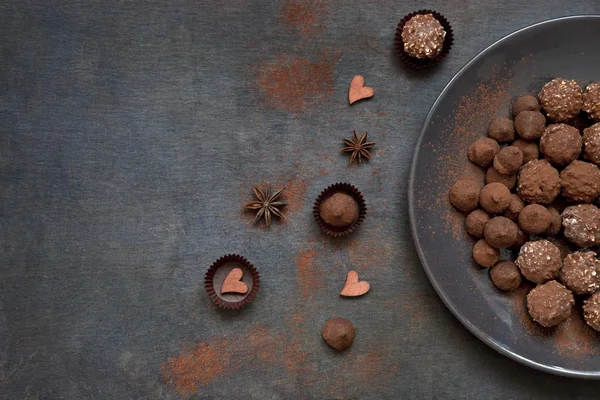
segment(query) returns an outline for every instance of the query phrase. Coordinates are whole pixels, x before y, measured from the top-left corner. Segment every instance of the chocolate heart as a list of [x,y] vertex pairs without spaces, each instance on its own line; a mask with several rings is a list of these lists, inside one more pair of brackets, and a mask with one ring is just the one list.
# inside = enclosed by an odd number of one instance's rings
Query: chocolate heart
[[343,289],[339,294],[346,297],[355,297],[363,295],[367,293],[370,288],[370,284],[366,281],[359,281],[357,272],[353,271],[349,271],[347,276],[347,280]]
[[369,98],[373,96],[374,92],[373,88],[364,86],[364,77],[360,75],[356,75],[352,80],[350,85],[348,98],[349,100],[349,104],[353,104],[353,103],[362,99]]
[[243,271],[239,268],[235,268],[229,272],[222,285],[221,290],[221,294],[230,293],[238,293],[243,294],[247,293],[248,289],[247,285],[240,280],[243,276]]

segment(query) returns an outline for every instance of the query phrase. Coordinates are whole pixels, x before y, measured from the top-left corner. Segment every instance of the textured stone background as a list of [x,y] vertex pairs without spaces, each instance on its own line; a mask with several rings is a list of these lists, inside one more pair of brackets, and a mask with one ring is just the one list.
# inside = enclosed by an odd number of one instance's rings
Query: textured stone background
[[[457,0],[422,2],[373,1],[358,3],[331,0],[243,1],[18,1],[0,0],[0,397],[8,399],[219,398],[293,399],[470,398],[503,399],[596,398],[600,384],[551,376],[522,366],[492,351],[464,329],[437,298],[421,269],[409,234],[406,188],[413,147],[427,111],[447,81],[484,47],[514,30],[553,17],[600,12],[599,2]],[[426,6],[445,14],[455,29],[455,45],[448,59],[435,70],[420,74],[403,69],[391,47],[396,23],[407,13]],[[240,312],[222,312],[211,304],[202,287],[204,272],[215,259],[229,252],[243,254],[259,269],[263,284],[256,302]],[[331,241],[322,236],[311,218],[311,202],[325,186],[347,180],[363,191],[370,211],[360,231],[347,240]],[[287,186],[288,220],[266,229],[250,224],[253,218],[240,210],[251,197],[251,185],[269,182]],[[335,354],[320,339],[320,327],[333,315],[351,319],[358,330],[355,344],[347,353]],[[372,162],[351,167],[338,150],[353,130],[367,130],[377,145]],[[367,297],[352,301],[337,296],[348,269],[354,269],[373,286]],[[375,98],[348,107],[346,98],[349,81],[359,72],[375,90]]]

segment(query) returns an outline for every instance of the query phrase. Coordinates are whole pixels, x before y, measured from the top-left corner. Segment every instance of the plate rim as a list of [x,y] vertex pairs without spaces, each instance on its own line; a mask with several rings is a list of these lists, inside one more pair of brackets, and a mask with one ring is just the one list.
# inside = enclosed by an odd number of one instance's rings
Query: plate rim
[[521,28],[499,39],[478,53],[457,72],[444,87],[431,107],[421,128],[414,150],[409,177],[408,192],[408,210],[412,237],[421,265],[434,289],[445,305],[459,322],[480,340],[493,349],[505,356],[522,364],[540,371],[562,376],[586,379],[600,379],[600,371],[580,371],[542,364],[509,350],[503,346],[470,322],[450,300],[432,273],[425,259],[423,250],[417,238],[417,230],[415,214],[415,176],[421,148],[425,133],[433,118],[436,110],[442,99],[454,84],[475,62],[484,57],[492,50],[511,38],[525,31],[541,26],[567,20],[600,19],[600,15],[595,14],[575,15],[546,20]]

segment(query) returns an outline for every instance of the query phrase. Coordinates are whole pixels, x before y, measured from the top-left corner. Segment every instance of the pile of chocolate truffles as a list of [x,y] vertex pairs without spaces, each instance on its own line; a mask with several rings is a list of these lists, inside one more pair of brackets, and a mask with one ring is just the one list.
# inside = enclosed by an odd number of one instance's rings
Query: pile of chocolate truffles
[[[450,188],[449,199],[453,206],[466,214],[465,227],[468,234],[478,239],[473,248],[473,258],[478,265],[489,268],[491,281],[499,290],[508,291],[518,289],[524,279],[538,285],[527,294],[527,308],[533,320],[545,327],[552,327],[566,320],[575,306],[575,296],[581,296],[584,319],[592,327],[600,332],[600,261],[596,252],[600,243],[600,210],[597,205],[600,192],[600,84],[592,83],[583,91],[576,81],[557,78],[546,84],[537,97],[530,95],[519,97],[511,108],[514,119],[500,117],[492,121],[487,132],[488,137],[478,139],[469,148],[467,154],[470,161],[485,169],[485,186],[481,187],[476,181],[463,177]],[[556,245],[565,237],[570,253],[564,256]],[[514,250],[513,260],[501,260],[500,249]],[[586,126],[582,132],[573,125],[576,120]]]

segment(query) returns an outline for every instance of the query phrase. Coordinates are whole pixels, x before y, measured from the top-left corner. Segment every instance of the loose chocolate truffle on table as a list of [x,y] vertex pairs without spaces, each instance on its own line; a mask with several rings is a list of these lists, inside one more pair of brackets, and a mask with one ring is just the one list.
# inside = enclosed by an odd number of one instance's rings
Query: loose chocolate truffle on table
[[595,292],[591,297],[584,301],[583,310],[585,320],[588,325],[597,331],[600,331],[600,292]]
[[517,147],[513,146],[508,146],[501,149],[495,157],[493,161],[493,165],[496,170],[503,175],[507,175],[516,174],[523,163],[523,154],[521,150]]
[[561,230],[562,226],[562,219],[560,214],[556,208],[549,206],[551,207],[546,207],[550,214],[550,224],[546,231],[542,235],[549,236],[554,236],[559,234]]
[[513,117],[517,117],[521,112],[526,111],[540,111],[540,106],[538,100],[535,96],[529,95],[520,96],[517,100],[513,105],[512,109]]
[[466,212],[470,212],[476,209],[479,203],[479,196],[481,188],[475,181],[469,178],[461,178],[449,189],[449,200],[454,207],[460,211]]
[[561,183],[561,195],[568,201],[582,203],[592,203],[600,194],[600,169],[595,165],[591,163],[575,160],[570,164],[560,173]]
[[521,198],[516,194],[511,194],[509,206],[505,213],[506,217],[516,222],[521,211],[525,206],[525,204]]
[[510,205],[511,195],[510,190],[505,185],[496,182],[485,185],[480,192],[480,204],[483,209],[489,213],[494,214],[500,214],[506,211]]
[[323,200],[320,207],[320,215],[323,221],[327,224],[334,227],[339,228],[347,227],[353,224],[358,219],[359,211],[359,207],[357,201],[351,196],[347,194],[338,192]]
[[337,317],[329,320],[325,323],[322,329],[322,336],[325,342],[331,347],[336,350],[341,351],[348,349],[353,343],[355,336],[355,330],[353,324],[347,319]]
[[592,83],[587,86],[585,91],[583,95],[583,105],[582,110],[588,114],[590,118],[596,120],[600,120],[600,83]]
[[487,243],[491,246],[498,249],[509,248],[515,244],[517,240],[518,227],[515,223],[506,217],[499,216],[491,219],[486,225],[484,229],[484,237]]
[[510,175],[506,175],[500,174],[495,168],[491,167],[487,169],[485,177],[485,183],[488,184],[496,182],[504,184],[509,190],[515,187],[517,180],[517,174]]
[[520,227],[526,234],[537,235],[544,233],[550,225],[551,221],[551,214],[544,206],[537,204],[531,204],[526,206],[525,206],[519,214],[518,219],[518,223]]
[[543,239],[542,240],[530,241],[526,243],[521,247],[516,263],[524,277],[533,282],[538,283],[542,283],[548,280],[556,278],[562,266],[562,260],[560,250],[554,244],[547,240]]
[[484,234],[484,228],[487,222],[491,219],[491,215],[480,209],[478,209],[473,211],[466,217],[465,222],[465,226],[466,232],[473,236],[477,238],[483,238]]
[[591,251],[577,251],[568,255],[563,261],[563,266],[560,272],[560,279],[565,286],[574,293],[580,295],[593,293],[600,288],[600,263],[595,252]]
[[404,46],[404,50],[409,56],[421,59],[434,58],[439,55],[443,48],[446,32],[438,20],[431,14],[417,14],[407,21],[403,28],[401,36]]
[[571,242],[581,248],[590,247],[600,243],[600,209],[592,204],[581,204],[567,207],[562,213],[562,222],[565,237]]
[[560,166],[566,165],[577,159],[581,152],[583,142],[578,130],[570,125],[564,124],[550,124],[546,129],[540,140],[540,151],[552,164]]
[[585,159],[597,165],[600,165],[600,123],[596,123],[588,128],[584,129],[583,133],[584,155],[584,159]]
[[488,136],[493,139],[500,143],[510,142],[515,139],[515,131],[514,122],[507,118],[495,118],[491,123],[488,129]]
[[543,135],[546,125],[546,119],[542,113],[538,111],[522,111],[515,119],[515,129],[520,138],[527,140],[534,140],[539,139]]
[[535,160],[539,158],[539,149],[537,143],[532,141],[528,141],[520,139],[516,139],[511,145],[518,148],[522,151],[523,155],[523,165],[530,161]]
[[557,78],[544,85],[538,97],[542,108],[550,119],[560,122],[569,120],[574,117],[580,112],[582,105],[582,89],[575,81]]
[[517,192],[523,200],[529,203],[549,204],[557,197],[560,192],[560,179],[558,171],[546,160],[533,160],[524,165],[519,172],[518,179]]
[[513,262],[505,260],[498,263],[491,268],[490,275],[492,282],[498,289],[505,291],[513,291],[520,287],[522,280],[521,274],[517,266]]
[[471,145],[468,150],[468,157],[470,161],[482,167],[486,168],[492,165],[495,155],[500,151],[500,147],[498,143],[494,140],[489,138],[480,138]]
[[527,297],[527,304],[529,313],[534,321],[547,328],[555,326],[567,319],[571,313],[574,303],[572,292],[556,281],[552,280],[531,290]]
[[494,265],[498,262],[500,254],[499,250],[495,248],[490,246],[483,238],[475,243],[474,247],[472,252],[474,261],[479,265],[483,267],[490,267]]

